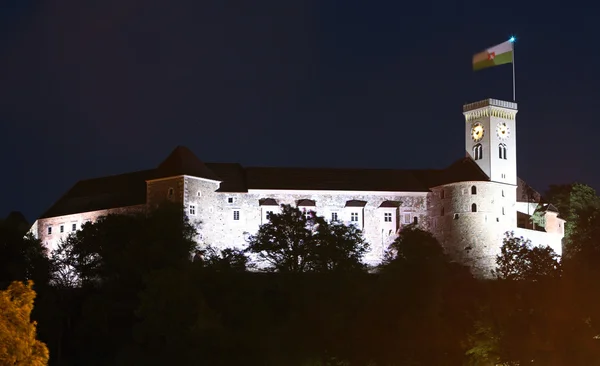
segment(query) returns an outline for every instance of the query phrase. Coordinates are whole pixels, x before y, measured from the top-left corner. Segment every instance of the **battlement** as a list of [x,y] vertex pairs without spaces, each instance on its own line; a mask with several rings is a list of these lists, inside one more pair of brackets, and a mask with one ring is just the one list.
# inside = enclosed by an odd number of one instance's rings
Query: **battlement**
[[463,105],[463,112],[466,112],[486,107],[497,107],[515,110],[517,110],[517,103],[505,101],[490,98],[483,100]]

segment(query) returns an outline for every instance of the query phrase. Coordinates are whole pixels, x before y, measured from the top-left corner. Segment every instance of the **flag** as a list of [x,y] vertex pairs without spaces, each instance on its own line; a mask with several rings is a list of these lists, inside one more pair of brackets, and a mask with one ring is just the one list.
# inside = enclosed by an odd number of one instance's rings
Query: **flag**
[[500,44],[492,47],[482,52],[478,53],[473,56],[473,70],[475,71],[494,66],[510,63],[512,63],[513,59],[513,44],[510,40]]

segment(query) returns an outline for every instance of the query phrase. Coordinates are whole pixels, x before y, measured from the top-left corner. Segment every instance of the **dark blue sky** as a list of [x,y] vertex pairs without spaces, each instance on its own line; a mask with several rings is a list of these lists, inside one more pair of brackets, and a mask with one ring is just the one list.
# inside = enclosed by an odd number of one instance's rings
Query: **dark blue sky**
[[188,145],[202,160],[214,162],[238,162],[247,165],[414,168],[442,168],[464,155],[464,121],[461,111],[462,104],[490,97],[508,100],[512,98],[510,64],[473,73],[471,69],[471,55],[516,35],[517,101],[520,105],[517,120],[519,175],[543,191],[549,184],[581,181],[600,189],[600,174],[594,166],[599,157],[597,112],[593,114],[600,98],[599,35],[596,12],[583,2],[530,1],[523,3],[478,1],[454,3],[442,0],[405,2],[240,0],[199,1],[109,0],[92,2],[11,0],[0,3],[0,151],[3,167],[0,183],[0,213],[20,209],[32,221],[78,180],[154,167],[177,145]]

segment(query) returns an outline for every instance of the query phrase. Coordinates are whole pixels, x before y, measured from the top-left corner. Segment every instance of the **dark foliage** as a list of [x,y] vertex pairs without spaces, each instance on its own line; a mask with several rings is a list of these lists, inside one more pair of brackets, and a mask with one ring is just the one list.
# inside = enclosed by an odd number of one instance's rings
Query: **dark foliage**
[[271,215],[268,223],[261,225],[256,235],[250,237],[247,251],[256,255],[269,269],[280,272],[300,273],[305,272],[325,272],[359,270],[363,270],[364,266],[361,262],[363,256],[368,250],[368,244],[364,241],[361,230],[352,225],[345,225],[339,222],[330,222],[312,212],[303,212],[298,208],[287,205],[281,205],[281,213]]
[[[366,248],[360,231],[287,207],[250,240],[250,251],[194,247],[195,231],[178,207],[163,207],[145,216],[110,216],[86,226],[63,243],[53,257],[50,268],[39,241],[0,227],[7,259],[1,256],[3,280],[47,275],[39,293],[32,316],[38,321],[39,338],[49,346],[51,365],[243,365],[278,366],[503,365],[595,365],[600,363],[600,236],[600,218],[587,188],[568,189],[567,197],[575,213],[570,240],[573,254],[561,262],[549,248],[533,247],[526,241],[509,234],[499,256],[496,280],[473,279],[469,269],[451,261],[434,237],[412,225],[403,227],[397,240],[390,246],[385,263],[371,274],[359,263]],[[259,256],[271,263],[273,272],[254,272],[251,256]],[[48,268],[53,270],[53,278],[48,278]]]

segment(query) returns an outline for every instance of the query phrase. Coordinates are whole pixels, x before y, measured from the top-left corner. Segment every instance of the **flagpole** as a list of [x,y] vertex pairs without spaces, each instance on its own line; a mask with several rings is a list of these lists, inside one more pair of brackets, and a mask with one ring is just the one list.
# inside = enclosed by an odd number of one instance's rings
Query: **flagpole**
[[512,74],[513,80],[513,102],[516,102],[516,94],[515,75],[515,59],[514,55],[515,55],[514,49],[516,48],[514,46],[515,42],[515,38],[513,37],[511,37],[510,42],[511,40],[513,50],[512,51],[512,66],[513,76]]

